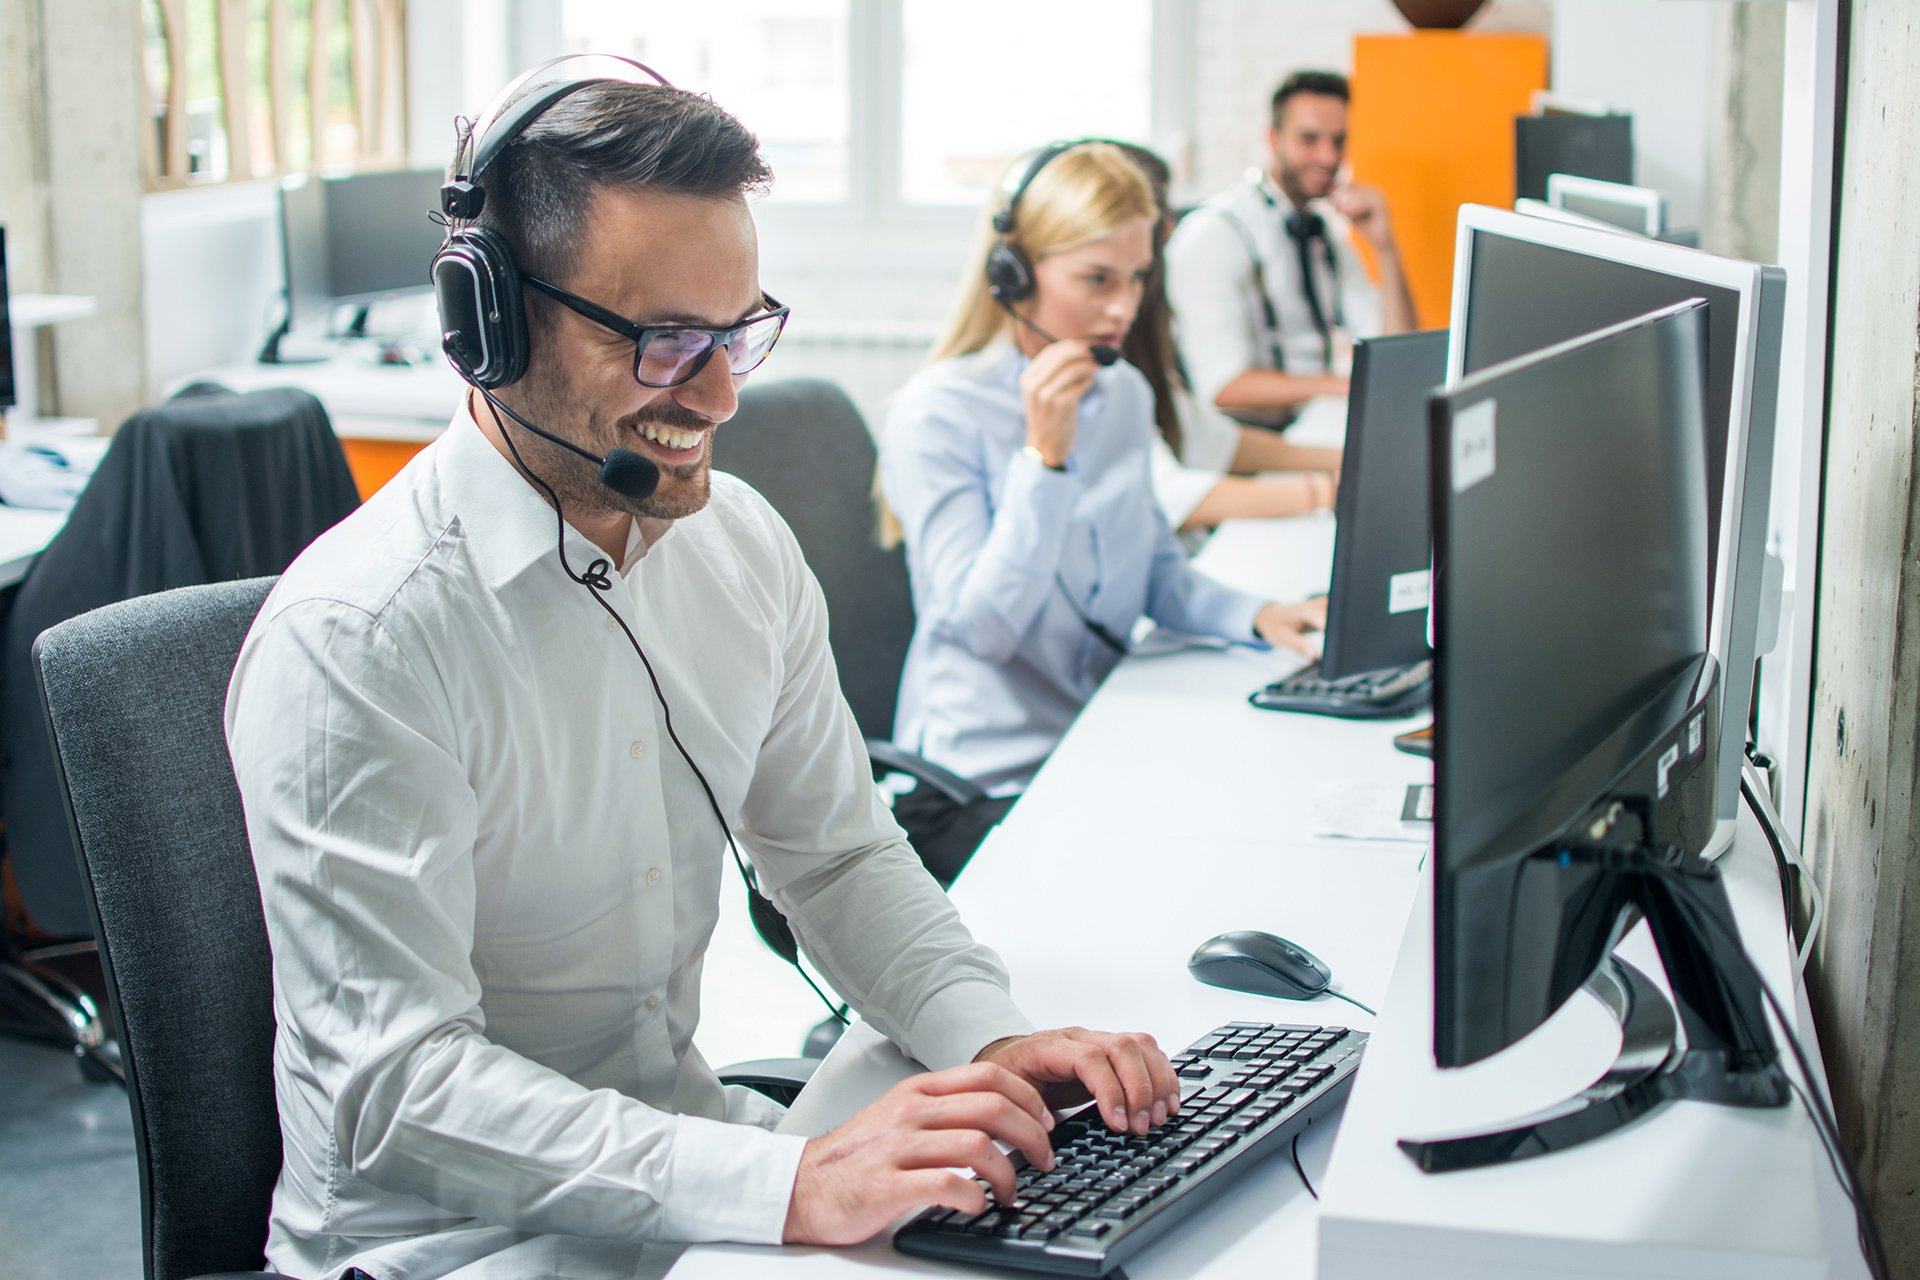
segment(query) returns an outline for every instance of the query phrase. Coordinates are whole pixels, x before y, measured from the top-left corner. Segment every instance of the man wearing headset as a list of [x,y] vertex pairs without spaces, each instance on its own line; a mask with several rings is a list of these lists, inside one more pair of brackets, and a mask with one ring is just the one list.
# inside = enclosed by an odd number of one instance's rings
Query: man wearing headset
[[[1334,72],[1304,71],[1289,75],[1272,96],[1268,167],[1211,199],[1180,222],[1166,248],[1168,296],[1176,317],[1180,350],[1195,394],[1244,422],[1281,426],[1312,396],[1345,395],[1348,340],[1413,329],[1416,319],[1383,195],[1376,189],[1343,180],[1349,96],[1347,79]],[[1352,243],[1356,231],[1370,246],[1382,279],[1376,289]]]
[[[786,526],[750,488],[710,469],[712,435],[734,411],[739,382],[770,350],[785,312],[759,289],[755,228],[744,197],[769,179],[753,136],[707,98],[654,83],[577,76],[507,94],[464,146],[443,200],[452,232],[435,265],[449,356],[472,386],[445,435],[287,569],[246,639],[230,689],[226,723],[272,942],[277,1023],[275,1067],[284,1152],[266,1248],[274,1269],[311,1280],[660,1273],[685,1241],[857,1243],[916,1205],[985,1209],[986,1190],[953,1170],[970,1166],[1005,1202],[1015,1176],[997,1141],[1050,1168],[1051,1109],[1091,1095],[1111,1127],[1143,1132],[1178,1108],[1179,1081],[1150,1037],[1032,1028],[1010,999],[1001,961],[973,940],[876,795],[861,739],[837,685],[821,594]],[[930,1069],[814,1140],[773,1134],[774,1104],[718,1082],[694,1045],[702,972],[729,843],[730,826],[817,966],[861,1015]]]

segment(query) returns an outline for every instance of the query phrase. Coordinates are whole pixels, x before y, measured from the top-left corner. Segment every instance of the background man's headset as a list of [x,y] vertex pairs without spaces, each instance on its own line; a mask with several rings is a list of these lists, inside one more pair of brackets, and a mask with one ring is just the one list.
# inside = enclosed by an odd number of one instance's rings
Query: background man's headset
[[[459,375],[484,399],[518,466],[540,487],[555,510],[559,565],[618,625],[645,668],[673,746],[696,777],[747,888],[750,908],[758,932],[791,964],[839,1022],[846,1024],[845,1006],[836,1005],[801,966],[791,926],[759,889],[756,875],[743,858],[711,785],[679,738],[660,681],[632,629],[602,594],[612,587],[609,560],[598,556],[580,573],[569,562],[565,546],[565,520],[556,491],[523,460],[501,418],[502,413],[524,429],[595,464],[605,487],[633,502],[644,502],[658,486],[661,472],[651,460],[633,450],[615,449],[602,457],[532,423],[492,394],[526,375],[529,347],[521,274],[508,243],[497,231],[472,224],[485,206],[486,193],[480,182],[492,165],[545,110],[590,85],[611,81],[672,85],[646,65],[622,56],[573,54],[549,60],[520,75],[504,89],[476,122],[456,121],[459,138],[453,176],[441,189],[441,218],[448,232],[429,269],[443,334],[443,351]],[[557,64],[577,59],[617,61],[645,76],[599,75],[555,79],[520,94],[523,88]]]
[[[1333,366],[1334,350],[1332,328],[1345,326],[1338,257],[1328,236],[1326,222],[1318,212],[1296,208],[1288,210],[1281,222],[1284,233],[1293,245],[1298,258],[1302,293],[1311,317],[1323,343],[1323,367],[1330,372]],[[1231,209],[1216,205],[1217,210],[1234,229],[1248,254],[1255,291],[1268,341],[1273,369],[1286,369],[1280,322],[1266,284],[1263,260],[1250,229]],[[1333,281],[1334,313],[1330,323],[1325,313],[1311,266],[1311,246],[1316,239],[1321,243],[1325,263]],[[1275,199],[1257,173],[1250,181],[1270,211],[1280,212]]]

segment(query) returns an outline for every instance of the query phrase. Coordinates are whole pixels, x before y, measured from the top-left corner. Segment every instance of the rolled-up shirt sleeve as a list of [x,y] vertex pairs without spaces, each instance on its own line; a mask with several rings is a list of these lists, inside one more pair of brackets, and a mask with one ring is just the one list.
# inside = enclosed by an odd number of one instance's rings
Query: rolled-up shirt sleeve
[[319,1089],[327,1113],[303,1118],[324,1133],[342,1170],[450,1211],[521,1230],[623,1240],[779,1242],[803,1141],[759,1128],[667,1113],[611,1089],[592,1089],[488,1039],[473,956],[476,901],[474,850],[479,804],[455,749],[459,734],[441,690],[373,616],[336,601],[304,601],[286,607],[249,637],[230,689],[226,727],[259,878],[273,958],[279,1035],[299,1041]]
[[992,492],[986,460],[977,456],[979,434],[958,421],[969,410],[963,401],[942,389],[908,389],[889,414],[882,454],[883,494],[903,527],[911,559],[918,624],[935,629],[979,658],[994,661],[1009,657],[1045,604],[1082,488],[1070,460],[1067,471],[1054,471],[1023,451],[1011,458],[997,494]]
[[874,785],[863,740],[842,693],[828,639],[827,613],[821,592],[790,533],[768,512],[782,542],[790,604],[784,642],[785,678],[740,816],[739,830],[769,896],[787,917],[808,956],[861,1016],[924,1065],[935,1070],[967,1063],[988,1043],[1034,1029],[1010,998],[1008,973],[996,953],[974,940],[943,891],[924,868]]
[[1181,220],[1166,248],[1168,297],[1174,316],[1178,345],[1192,389],[1203,405],[1214,405],[1221,390],[1244,372],[1266,366],[1257,341],[1262,328],[1251,265],[1245,245],[1221,211],[1203,207]]

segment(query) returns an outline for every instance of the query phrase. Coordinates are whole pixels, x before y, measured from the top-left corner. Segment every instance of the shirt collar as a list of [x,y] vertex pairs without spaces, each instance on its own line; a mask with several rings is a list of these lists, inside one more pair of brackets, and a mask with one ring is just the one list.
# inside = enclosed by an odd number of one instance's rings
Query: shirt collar
[[[554,510],[476,425],[463,399],[437,449],[436,470],[484,580],[495,590],[505,586],[542,559],[554,560],[556,526]],[[566,555],[575,572],[583,572],[595,559],[607,559],[605,553],[569,524],[563,526]],[[640,560],[637,523],[630,525],[625,572],[630,573]]]

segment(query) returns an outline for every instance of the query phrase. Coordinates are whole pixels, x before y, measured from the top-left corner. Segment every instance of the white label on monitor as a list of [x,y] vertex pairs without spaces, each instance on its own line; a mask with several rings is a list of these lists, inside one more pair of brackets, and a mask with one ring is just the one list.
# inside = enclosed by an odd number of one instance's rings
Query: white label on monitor
[[1394,575],[1390,578],[1388,608],[1389,614],[1399,614],[1426,608],[1430,601],[1430,570],[1423,569]]
[[1701,750],[1704,737],[1704,713],[1695,717],[1689,724],[1687,734],[1687,754],[1691,756]]
[[1496,402],[1490,399],[1459,411],[1453,419],[1451,450],[1451,487],[1455,493],[1463,492],[1493,475],[1495,471],[1495,430]]
[[1680,745],[1675,741],[1658,758],[1656,769],[1656,788],[1657,798],[1664,799],[1668,793],[1670,772],[1680,759]]

